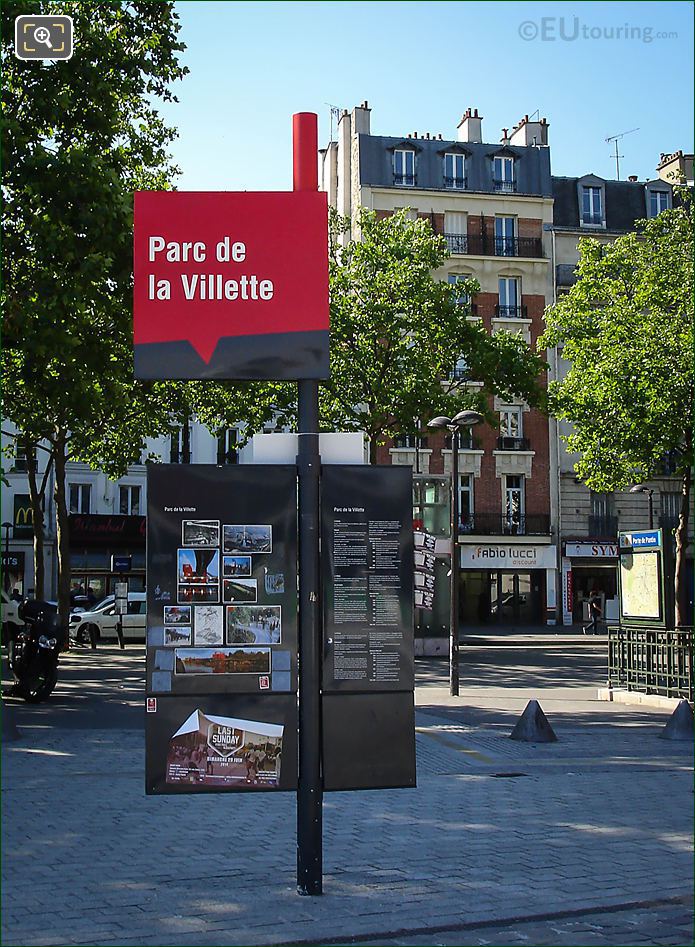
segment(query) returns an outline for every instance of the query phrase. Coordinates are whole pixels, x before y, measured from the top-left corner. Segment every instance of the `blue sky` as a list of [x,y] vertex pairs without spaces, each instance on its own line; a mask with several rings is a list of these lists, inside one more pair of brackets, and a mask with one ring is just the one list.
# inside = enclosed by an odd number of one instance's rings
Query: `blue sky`
[[169,122],[180,131],[172,152],[183,173],[177,186],[193,190],[267,190],[291,188],[291,113],[315,110],[319,116],[319,144],[324,147],[330,136],[330,104],[349,109],[367,98],[372,109],[372,133],[399,136],[415,131],[456,138],[456,125],[467,106],[477,107],[483,116],[483,140],[497,143],[503,126],[512,127],[524,114],[537,111],[548,119],[553,174],[575,175],[590,172],[614,178],[616,165],[605,137],[638,128],[620,142],[621,178],[632,174],[651,179],[661,151],[693,150],[693,5],[689,2],[322,2],[197,2],[182,0],[176,4],[187,49],[182,59],[192,72],[175,88],[181,102],[161,109]]

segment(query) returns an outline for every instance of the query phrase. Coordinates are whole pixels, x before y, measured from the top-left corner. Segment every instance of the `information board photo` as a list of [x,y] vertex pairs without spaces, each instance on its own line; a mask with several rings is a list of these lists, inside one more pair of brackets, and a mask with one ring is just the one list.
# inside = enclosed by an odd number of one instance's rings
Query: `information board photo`
[[147,792],[293,788],[296,782],[296,767],[287,754],[287,739],[295,749],[296,711],[297,672],[296,469],[291,466],[260,466],[152,465],[148,467],[147,608]]

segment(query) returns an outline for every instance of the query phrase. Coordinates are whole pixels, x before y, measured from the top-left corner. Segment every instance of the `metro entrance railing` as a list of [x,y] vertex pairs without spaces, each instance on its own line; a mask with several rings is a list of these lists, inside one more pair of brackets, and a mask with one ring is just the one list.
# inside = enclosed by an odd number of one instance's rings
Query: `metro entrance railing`
[[694,693],[693,664],[693,626],[684,626],[671,630],[643,627],[608,626],[608,682],[610,687],[688,700],[692,702]]

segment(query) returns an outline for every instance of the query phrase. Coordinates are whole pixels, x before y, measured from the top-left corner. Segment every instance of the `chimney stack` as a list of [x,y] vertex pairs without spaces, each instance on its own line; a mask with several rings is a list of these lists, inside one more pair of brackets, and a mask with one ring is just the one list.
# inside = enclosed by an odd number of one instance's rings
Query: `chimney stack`
[[458,125],[457,140],[461,142],[482,143],[482,117],[478,113],[478,108],[472,109],[469,107],[463,115],[461,120]]
[[370,135],[370,116],[371,110],[368,105],[368,101],[366,99],[360,106],[356,106],[352,112],[352,133],[356,135],[361,134]]
[[542,118],[537,121],[530,121],[528,115],[524,115],[518,124],[514,126],[510,140],[510,144],[517,146],[548,146],[548,124],[546,118]]

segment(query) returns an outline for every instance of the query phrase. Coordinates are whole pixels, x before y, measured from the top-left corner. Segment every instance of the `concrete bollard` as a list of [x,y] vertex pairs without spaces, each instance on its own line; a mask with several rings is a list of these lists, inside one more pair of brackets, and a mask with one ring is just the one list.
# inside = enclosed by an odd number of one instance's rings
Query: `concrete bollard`
[[676,740],[688,740],[692,742],[695,738],[695,732],[692,708],[687,700],[682,699],[674,710],[665,726],[659,736],[661,739]]
[[510,739],[532,743],[541,743],[554,742],[558,739],[537,700],[531,699],[528,703],[522,715],[510,735]]

